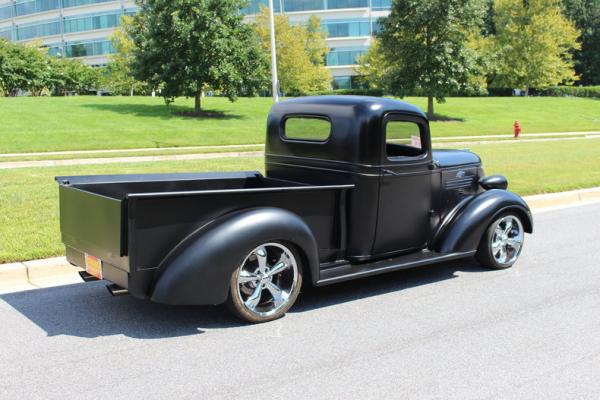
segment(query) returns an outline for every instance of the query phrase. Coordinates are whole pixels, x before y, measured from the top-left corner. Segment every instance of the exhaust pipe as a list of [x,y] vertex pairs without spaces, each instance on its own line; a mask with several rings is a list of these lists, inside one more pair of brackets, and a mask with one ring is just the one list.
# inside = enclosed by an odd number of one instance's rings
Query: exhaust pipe
[[98,278],[90,274],[85,271],[79,271],[78,273],[81,278],[84,282],[90,282],[99,280]]
[[111,295],[116,297],[119,296],[129,295],[129,291],[128,290],[117,285],[113,283],[106,286],[107,289]]

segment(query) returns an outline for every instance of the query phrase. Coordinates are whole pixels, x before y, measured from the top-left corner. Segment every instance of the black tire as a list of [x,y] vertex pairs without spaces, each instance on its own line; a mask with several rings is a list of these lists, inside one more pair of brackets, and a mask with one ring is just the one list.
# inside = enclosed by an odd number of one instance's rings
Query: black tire
[[[302,258],[296,246],[283,242],[274,241],[257,246],[241,259],[239,265],[234,271],[231,276],[229,286],[229,294],[226,305],[231,312],[237,317],[245,321],[252,323],[262,323],[274,320],[283,317],[286,313],[294,304],[300,292],[303,280],[302,269]],[[262,246],[271,246],[275,248],[279,247],[283,248],[282,255],[287,251],[292,255],[291,260],[295,266],[291,265],[290,269],[293,276],[295,270],[295,279],[285,300],[280,306],[275,307],[276,303],[275,297],[266,286],[261,290],[267,294],[260,294],[259,303],[258,307],[264,303],[265,312],[254,311],[247,306],[243,298],[242,290],[257,290],[258,283],[263,283],[260,279],[255,282],[250,282],[244,285],[237,281],[243,268],[247,273],[248,263],[252,263],[251,257],[254,255],[258,263],[258,258],[256,251]],[[285,278],[287,281],[292,278],[288,276],[280,278],[279,274],[274,274],[270,283],[274,283],[275,279]],[[268,311],[269,305],[269,296],[271,296],[273,310]],[[268,249],[267,252],[267,259],[273,251]],[[286,273],[290,276],[290,272],[287,269],[280,274]],[[273,263],[273,259],[268,259],[267,264]],[[272,265],[270,269],[273,270],[276,265]],[[276,251],[273,255],[277,256]],[[275,287],[278,287],[277,282]]]
[[[506,269],[512,267],[518,259],[523,247],[523,241],[524,235],[523,224],[518,214],[509,211],[501,214],[495,218],[486,230],[482,238],[475,256],[477,260],[482,266],[493,269]],[[508,221],[512,221],[512,228],[508,228]],[[516,247],[518,242],[521,242],[517,250]],[[496,244],[502,243],[499,248]],[[502,257],[504,253],[506,257]]]

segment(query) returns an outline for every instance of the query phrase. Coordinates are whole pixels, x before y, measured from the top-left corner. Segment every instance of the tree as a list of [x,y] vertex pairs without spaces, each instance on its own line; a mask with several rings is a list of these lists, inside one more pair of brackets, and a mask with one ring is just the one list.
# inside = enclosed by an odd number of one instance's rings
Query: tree
[[326,41],[328,35],[326,30],[321,25],[319,17],[311,15],[306,26],[306,39],[305,48],[309,55],[310,60],[313,65],[324,67],[325,63],[325,59],[329,51],[329,48]]
[[573,23],[566,18],[562,13],[560,0],[497,0],[495,6],[495,18],[496,34],[492,37],[496,63],[495,68],[491,75],[490,84],[496,87],[506,87],[523,89],[527,95],[530,89],[571,82],[577,78],[573,68],[572,51],[581,48],[577,41],[579,33]]
[[13,44],[3,39],[0,42],[0,53],[2,53],[2,58],[0,68],[0,83],[5,94],[9,96],[16,96],[20,90],[28,91],[34,96],[39,96],[48,85],[52,75],[52,71],[49,57],[45,53],[47,49],[41,49],[34,44],[29,45]]
[[600,0],[564,0],[564,8],[566,16],[570,18],[574,22],[581,33],[581,50],[574,54],[575,68],[576,73],[580,76],[580,82],[585,85],[600,85]]
[[357,66],[355,69],[361,81],[365,83],[369,87],[375,89],[384,89],[387,87],[386,78],[389,67],[381,48],[380,41],[375,38],[373,38],[370,46],[367,52],[360,56],[357,61]]
[[378,37],[383,54],[389,69],[386,73],[389,85],[388,90],[393,94],[401,97],[422,92],[428,99],[427,113],[429,118],[434,118],[434,98],[442,103],[449,94],[470,88],[473,84],[472,75],[481,73],[476,53],[468,45],[470,36],[476,31],[480,31],[486,3],[480,0],[398,0],[393,3],[389,16],[383,19],[381,30]]
[[48,91],[60,95],[65,95],[70,92],[83,93],[96,89],[99,76],[97,70],[76,60],[52,57],[47,54],[47,48],[40,46],[40,43],[33,43],[29,45],[13,44],[0,39],[0,87],[6,96],[16,96],[21,91],[27,91],[33,96],[39,96]]
[[494,23],[495,12],[494,8],[495,0],[485,0],[486,6],[485,4],[486,10],[483,19],[483,27],[482,32],[485,37],[496,33],[495,21]]
[[56,95],[66,96],[70,93],[75,93],[79,94],[92,92],[98,88],[100,79],[100,74],[98,69],[85,64],[78,60],[65,58],[53,58],[49,57],[50,61],[51,72],[48,81],[48,88]]
[[195,115],[201,115],[201,93],[208,88],[220,92],[234,102],[241,94],[253,94],[264,85],[266,77],[266,62],[258,46],[258,40],[251,26],[244,23],[241,11],[243,4],[242,0],[138,0],[140,11],[133,17],[130,32],[134,45],[132,52],[134,56],[132,67],[134,77],[138,80],[146,82],[153,87],[161,87],[161,92],[167,103],[172,102],[176,96],[194,97],[195,101]]
[[8,57],[8,53],[10,44],[6,39],[0,37],[0,95],[7,96],[7,88],[6,90],[7,83],[4,82],[8,79],[7,73],[9,61]]
[[[324,60],[328,50],[325,40],[326,36],[317,17],[311,17],[308,26],[296,25],[291,25],[287,16],[283,15],[275,15],[276,46],[278,78],[282,92],[293,94],[303,94],[327,90],[331,87],[331,74],[324,64]],[[261,47],[265,58],[270,56],[269,18],[268,9],[263,7],[256,21],[256,30],[261,40]]]
[[110,56],[111,60],[104,69],[103,87],[113,93],[134,95],[136,93],[146,93],[149,89],[146,83],[136,80],[133,75],[132,67],[134,47],[135,45],[129,33],[132,25],[132,18],[129,16],[122,16],[120,26],[112,35],[111,40],[116,53]]

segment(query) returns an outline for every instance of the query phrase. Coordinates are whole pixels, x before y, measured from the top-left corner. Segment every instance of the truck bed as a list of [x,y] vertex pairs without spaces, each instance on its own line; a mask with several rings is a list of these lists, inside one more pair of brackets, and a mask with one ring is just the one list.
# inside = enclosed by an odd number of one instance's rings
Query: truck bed
[[215,190],[269,189],[281,187],[296,187],[302,185],[294,182],[266,178],[257,172],[234,172],[232,173],[196,173],[137,175],[109,175],[91,176],[59,177],[55,178],[61,183],[67,180],[71,187],[77,187],[89,192],[118,200],[122,200],[131,195],[149,195],[169,193],[191,192]]
[[127,287],[132,274],[144,273],[149,276],[172,249],[193,232],[221,216],[237,210],[258,207],[280,207],[291,211],[302,217],[312,229],[319,245],[319,251],[323,260],[332,259],[344,244],[344,192],[353,185],[314,186],[288,181],[264,177],[258,172],[253,172],[82,176],[62,176],[56,178],[60,186],[60,216],[62,239],[67,247],[67,257],[72,263],[84,267],[84,254],[90,254],[101,259],[106,267],[108,278],[123,287]]

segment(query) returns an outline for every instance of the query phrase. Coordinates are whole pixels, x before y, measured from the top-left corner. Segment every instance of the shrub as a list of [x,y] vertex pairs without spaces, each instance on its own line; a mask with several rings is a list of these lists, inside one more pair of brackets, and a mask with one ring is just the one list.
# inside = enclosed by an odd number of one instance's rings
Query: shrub
[[508,97],[513,96],[513,89],[511,88],[504,88],[488,87],[488,92],[489,96],[500,97]]
[[600,86],[552,86],[543,89],[539,89],[535,91],[537,95],[544,96],[566,96],[579,97],[600,98]]
[[380,97],[384,95],[384,91],[381,89],[362,89],[358,88],[356,89],[338,89],[327,91],[312,93],[312,95],[352,95],[369,96],[373,96]]

